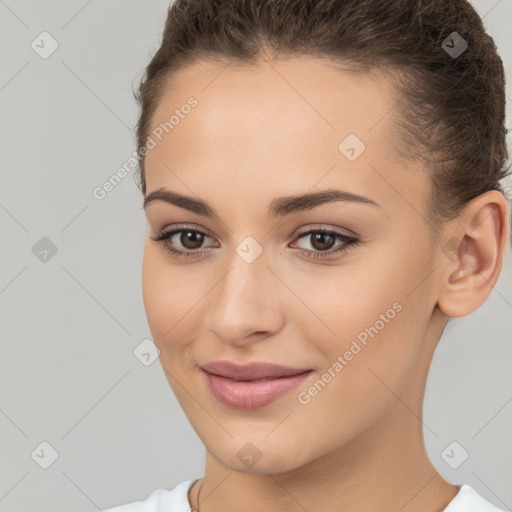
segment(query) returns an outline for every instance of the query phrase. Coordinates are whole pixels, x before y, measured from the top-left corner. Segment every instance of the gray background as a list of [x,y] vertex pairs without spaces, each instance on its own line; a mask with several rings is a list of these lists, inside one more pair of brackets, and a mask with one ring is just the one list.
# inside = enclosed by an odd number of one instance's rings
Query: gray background
[[[1,75],[0,80],[2,186],[0,190],[1,251],[0,270],[1,338],[0,385],[0,511],[93,511],[147,497],[156,487],[171,488],[183,480],[202,476],[204,448],[175,400],[158,360],[146,367],[132,352],[143,340],[151,337],[143,307],[141,287],[141,263],[146,224],[140,194],[130,173],[103,201],[94,198],[91,191],[102,184],[132,156],[137,109],[131,94],[159,43],[168,1],[103,0],[31,1],[0,0]],[[512,333],[512,259],[510,250],[500,280],[486,303],[472,315],[452,322],[443,336],[433,361],[425,402],[425,439],[432,461],[446,479],[455,483],[467,482],[498,506],[512,511]],[[512,75],[512,43],[510,34],[511,0],[480,0],[474,2],[505,61],[509,80]],[[43,30],[49,32],[60,46],[50,57],[43,59],[30,46]],[[440,454],[455,440],[470,456],[458,469],[452,469]],[[58,251],[42,262],[32,249],[49,245],[48,238]],[[59,456],[46,470],[41,467],[52,453],[43,443],[48,442]],[[509,103],[507,127],[512,126]]]

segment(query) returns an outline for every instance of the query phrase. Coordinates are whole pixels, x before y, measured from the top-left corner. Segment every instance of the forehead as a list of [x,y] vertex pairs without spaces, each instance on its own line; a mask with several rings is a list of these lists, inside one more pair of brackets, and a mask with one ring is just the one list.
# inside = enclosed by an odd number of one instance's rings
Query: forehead
[[[247,185],[253,188],[264,184],[301,191],[311,187],[335,165],[336,169],[321,185],[345,185],[356,193],[373,187],[377,196],[384,194],[382,178],[400,181],[403,187],[424,189],[425,182],[418,183],[418,173],[411,173],[412,164],[400,162],[394,147],[397,135],[394,126],[398,98],[390,76],[374,70],[370,73],[354,73],[331,61],[301,57],[292,59],[261,62],[255,65],[237,65],[228,61],[211,62],[198,61],[178,71],[168,79],[151,123],[151,132],[162,126],[193,97],[198,103],[193,109],[183,109],[178,123],[173,125],[146,157],[146,179],[148,191],[178,183],[176,175],[169,172],[171,168],[205,190]],[[342,151],[345,139],[360,145],[355,151],[363,151],[356,160],[350,161]]]
[[345,130],[364,132],[372,130],[390,114],[399,99],[391,77],[382,70],[373,69],[367,72],[355,72],[346,65],[331,60],[304,56],[286,59],[258,62],[254,64],[243,64],[232,61],[196,61],[168,77],[151,123],[154,127],[168,119],[170,114],[192,96],[198,99],[203,125],[210,120],[216,128],[220,116],[227,122],[231,119],[238,121],[238,127],[242,127],[241,121],[250,115],[253,123],[266,121],[277,128],[292,120],[302,119],[302,124],[338,131],[341,136]]

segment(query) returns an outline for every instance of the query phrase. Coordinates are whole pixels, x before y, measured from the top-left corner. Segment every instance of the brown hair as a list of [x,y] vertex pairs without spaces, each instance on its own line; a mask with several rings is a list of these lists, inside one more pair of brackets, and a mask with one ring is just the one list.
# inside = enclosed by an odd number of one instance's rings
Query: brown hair
[[[489,190],[503,190],[499,182],[509,174],[505,166],[508,156],[505,124],[505,77],[503,64],[492,38],[486,33],[481,19],[469,2],[465,0],[176,0],[169,7],[161,45],[147,67],[135,97],[141,107],[137,128],[137,147],[139,154],[147,139],[151,120],[159,101],[165,80],[185,65],[201,60],[228,61],[238,64],[251,64],[272,56],[306,55],[331,59],[356,72],[385,71],[393,76],[400,100],[397,104],[397,149],[401,156],[423,162],[430,171],[432,180],[429,213],[434,233],[438,235],[438,223],[456,217],[470,200]],[[146,196],[144,159],[140,160],[139,187]],[[447,50],[467,42],[467,49],[456,57]]]

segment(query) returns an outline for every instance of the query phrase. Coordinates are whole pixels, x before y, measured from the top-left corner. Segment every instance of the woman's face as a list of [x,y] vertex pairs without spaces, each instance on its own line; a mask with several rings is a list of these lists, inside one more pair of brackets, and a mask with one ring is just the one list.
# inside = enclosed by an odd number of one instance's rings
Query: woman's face
[[[199,62],[181,70],[171,78],[152,121],[150,135],[156,145],[146,156],[147,197],[160,188],[191,199],[177,205],[158,198],[145,204],[148,226],[143,265],[143,298],[150,328],[166,376],[187,417],[211,454],[228,467],[247,472],[281,472],[301,466],[327,453],[349,445],[385,423],[398,403],[397,396],[422,397],[417,389],[425,375],[431,352],[444,326],[436,309],[439,249],[432,245],[426,211],[430,188],[428,174],[416,164],[401,162],[393,150],[397,130],[391,122],[397,99],[385,77],[355,76],[308,57],[247,67]],[[218,360],[243,365],[254,362],[275,364],[309,373],[263,383],[238,383],[222,377],[208,377],[202,367]],[[343,191],[337,198],[322,196],[297,202],[289,199],[328,190]],[[151,240],[160,234],[181,229],[164,241]],[[180,252],[192,251],[190,256],[171,254],[167,248]],[[211,391],[209,381],[215,381],[217,393]]]

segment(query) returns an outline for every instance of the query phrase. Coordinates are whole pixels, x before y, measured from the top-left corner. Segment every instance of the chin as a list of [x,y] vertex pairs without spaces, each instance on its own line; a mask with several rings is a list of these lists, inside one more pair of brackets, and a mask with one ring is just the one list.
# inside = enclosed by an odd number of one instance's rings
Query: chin
[[[297,447],[300,443],[293,435],[287,437],[284,429],[280,436],[273,433],[265,440],[266,433],[260,436],[256,435],[238,436],[231,438],[223,443],[218,441],[210,447],[208,443],[204,443],[208,451],[219,461],[224,465],[237,472],[256,474],[274,474],[283,473],[294,470],[307,463],[315,457],[299,451]],[[309,443],[302,440],[302,451]],[[269,438],[275,435],[274,440]]]
[[[274,455],[267,457],[263,457],[253,465],[241,463],[237,456],[233,459],[225,460],[222,461],[224,465],[235,471],[242,473],[259,474],[275,474],[286,473],[296,469],[304,465],[301,461],[293,460],[282,460]],[[293,459],[293,454],[288,455]]]

